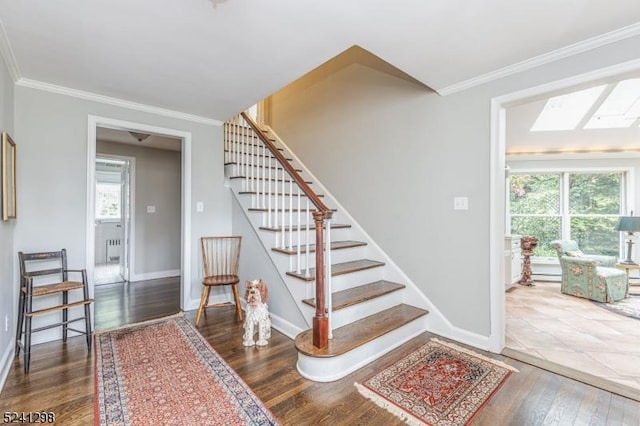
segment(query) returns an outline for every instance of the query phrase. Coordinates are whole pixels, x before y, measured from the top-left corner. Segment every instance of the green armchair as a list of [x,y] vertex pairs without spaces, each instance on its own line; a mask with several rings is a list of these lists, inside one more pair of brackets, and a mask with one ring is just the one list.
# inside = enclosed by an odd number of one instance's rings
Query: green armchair
[[628,278],[625,271],[614,267],[618,260],[612,256],[585,255],[580,251],[576,242],[556,240],[549,244],[557,250],[562,271],[561,292],[566,294],[606,303],[622,300],[628,295]]
[[578,257],[595,261],[598,266],[610,267],[614,268],[617,262],[617,258],[613,256],[586,254],[582,253],[576,241],[572,240],[556,240],[549,243],[557,252],[559,259],[561,256]]

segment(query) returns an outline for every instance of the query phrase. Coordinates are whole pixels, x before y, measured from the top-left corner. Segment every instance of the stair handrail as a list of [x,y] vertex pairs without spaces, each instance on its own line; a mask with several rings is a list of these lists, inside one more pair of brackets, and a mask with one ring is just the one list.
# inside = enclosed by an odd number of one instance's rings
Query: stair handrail
[[313,320],[313,345],[318,349],[327,348],[329,337],[329,321],[326,312],[325,271],[324,246],[324,222],[330,220],[333,214],[332,210],[327,207],[280,151],[276,147],[265,133],[246,112],[242,112],[241,116],[249,125],[258,137],[316,208],[312,215],[315,223],[316,265],[315,290],[316,311]]

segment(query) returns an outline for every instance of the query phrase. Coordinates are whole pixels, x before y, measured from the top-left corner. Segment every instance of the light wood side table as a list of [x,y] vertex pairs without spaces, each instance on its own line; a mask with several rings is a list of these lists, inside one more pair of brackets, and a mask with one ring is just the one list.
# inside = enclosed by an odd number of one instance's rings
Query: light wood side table
[[616,264],[616,267],[620,269],[624,269],[626,272],[628,277],[631,270],[640,270],[640,264],[628,264],[619,262],[619,263]]
[[628,280],[627,281],[628,283],[626,296],[630,295],[629,294],[629,287],[631,286],[629,276],[630,271],[633,270],[640,270],[640,264],[628,264],[620,262],[616,264],[616,268],[623,269],[626,271],[627,276]]

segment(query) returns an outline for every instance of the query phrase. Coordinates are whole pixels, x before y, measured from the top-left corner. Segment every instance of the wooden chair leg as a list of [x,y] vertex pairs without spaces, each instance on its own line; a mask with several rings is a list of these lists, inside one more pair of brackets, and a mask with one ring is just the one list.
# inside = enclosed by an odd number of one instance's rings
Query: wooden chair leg
[[20,352],[20,342],[22,338],[23,331],[24,317],[24,311],[25,305],[24,294],[21,288],[19,292],[20,293],[19,300],[18,312],[17,325],[15,347],[15,357],[18,357]]
[[85,318],[85,322],[86,340],[87,344],[88,352],[91,353],[92,339],[91,316],[90,307],[89,303],[84,305]]
[[208,303],[208,300],[210,292],[210,286],[203,286],[203,289],[199,306],[196,316],[195,321],[195,325],[198,326],[199,324],[200,318],[205,308]]
[[31,323],[32,319],[29,315],[25,319],[25,332],[24,355],[24,370],[25,374],[29,373],[30,362],[31,336],[31,330],[32,328]]
[[239,321],[243,321],[243,316],[241,306],[239,294],[238,285],[237,284],[233,284],[232,286],[236,308],[236,314]]
[[[68,309],[64,308],[62,312],[63,324],[63,342],[67,342],[68,332]],[[63,291],[62,294],[63,304],[66,305],[68,304],[68,291]]]

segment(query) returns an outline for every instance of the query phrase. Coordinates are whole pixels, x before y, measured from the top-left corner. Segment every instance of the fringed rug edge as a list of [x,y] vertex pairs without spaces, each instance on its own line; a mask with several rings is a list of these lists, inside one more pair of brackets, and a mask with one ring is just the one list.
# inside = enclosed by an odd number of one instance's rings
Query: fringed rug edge
[[138,322],[126,324],[119,326],[106,329],[98,330],[94,330],[94,335],[97,336],[106,333],[138,326],[158,322],[169,319],[181,317],[185,317],[185,313],[182,311],[177,313],[165,316],[159,317],[154,318]]
[[360,394],[373,402],[380,407],[399,418],[410,426],[429,426],[428,424],[418,419],[410,413],[371,390],[365,386],[355,382],[354,385]]

